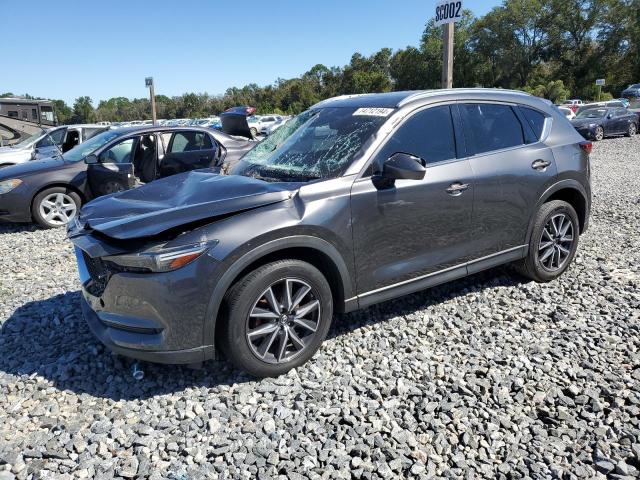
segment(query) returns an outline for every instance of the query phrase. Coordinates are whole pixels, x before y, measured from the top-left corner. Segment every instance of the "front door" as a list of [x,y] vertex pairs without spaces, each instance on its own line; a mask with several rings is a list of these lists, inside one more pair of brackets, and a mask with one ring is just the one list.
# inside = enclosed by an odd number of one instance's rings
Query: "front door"
[[67,128],[63,127],[52,131],[41,139],[35,146],[33,158],[36,160],[52,157],[60,156],[63,141],[66,134]]
[[176,132],[172,134],[167,132],[163,134],[164,142],[167,147],[166,152],[160,161],[159,170],[159,175],[161,178],[196,169],[209,168],[214,164],[219,154],[219,148],[217,144],[208,133],[202,131],[188,130]]
[[[363,305],[368,303],[365,297],[409,283],[439,271],[458,266],[464,274],[468,245],[472,241],[470,233],[474,195],[473,176],[469,162],[458,158],[451,109],[448,105],[427,108],[413,114],[401,124],[375,156],[371,169],[372,175],[358,179],[353,185],[351,202],[355,260],[357,273],[357,287]],[[386,159],[399,152],[408,153],[424,160],[427,167],[423,180],[397,180],[393,186],[377,186],[375,174]]]
[[111,146],[99,153],[98,158],[98,163],[88,165],[87,172],[87,178],[91,193],[93,197],[109,194],[124,190],[127,190],[135,186],[135,180],[132,161],[134,152],[137,144],[138,138],[127,138]]

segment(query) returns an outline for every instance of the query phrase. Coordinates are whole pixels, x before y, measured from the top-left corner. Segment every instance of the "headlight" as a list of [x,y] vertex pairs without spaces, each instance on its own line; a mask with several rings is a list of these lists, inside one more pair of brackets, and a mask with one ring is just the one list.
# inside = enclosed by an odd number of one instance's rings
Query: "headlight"
[[23,183],[22,180],[18,179],[10,179],[12,180],[8,180],[0,181],[0,194],[8,193],[9,192],[13,190],[21,184]]
[[124,267],[147,270],[154,272],[164,272],[174,270],[182,267],[190,263],[215,246],[219,242],[215,241],[205,242],[183,246],[168,248],[158,248],[139,253],[108,256],[101,258],[105,261],[112,262],[120,266]]

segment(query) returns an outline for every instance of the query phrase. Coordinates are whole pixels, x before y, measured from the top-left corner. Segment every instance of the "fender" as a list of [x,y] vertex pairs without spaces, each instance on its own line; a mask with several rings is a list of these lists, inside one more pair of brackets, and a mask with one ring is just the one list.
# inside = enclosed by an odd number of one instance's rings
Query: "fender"
[[[583,229],[583,233],[587,229],[591,206],[590,195],[581,183],[574,179],[564,179],[550,186],[541,196],[535,206],[534,213],[555,193],[564,189],[570,189],[578,191],[582,196],[586,204],[585,221]],[[532,215],[528,227],[526,239],[526,243],[529,244],[533,230],[535,219],[535,215]]]
[[[353,283],[347,265],[337,249],[332,244],[318,237],[297,235],[277,239],[267,242],[244,254],[231,265],[219,279],[207,306],[203,336],[204,345],[206,345],[204,353],[205,359],[213,358],[215,350],[215,328],[220,307],[225,294],[236,278],[245,268],[257,260],[271,253],[290,248],[298,248],[303,247],[313,249],[330,257],[339,272],[343,286],[343,299],[350,299],[354,298]],[[350,311],[357,308],[357,300],[345,300],[344,311]]]

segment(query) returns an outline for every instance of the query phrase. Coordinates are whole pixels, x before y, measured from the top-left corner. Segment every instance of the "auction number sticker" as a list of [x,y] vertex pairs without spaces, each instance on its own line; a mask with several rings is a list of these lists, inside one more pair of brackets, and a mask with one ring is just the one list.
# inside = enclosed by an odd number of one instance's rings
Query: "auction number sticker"
[[441,1],[436,6],[435,23],[436,27],[446,23],[452,23],[461,21],[462,17],[463,3],[462,1]]
[[369,107],[367,108],[360,108],[356,110],[353,114],[353,116],[369,116],[386,117],[395,110],[391,108],[375,108]]

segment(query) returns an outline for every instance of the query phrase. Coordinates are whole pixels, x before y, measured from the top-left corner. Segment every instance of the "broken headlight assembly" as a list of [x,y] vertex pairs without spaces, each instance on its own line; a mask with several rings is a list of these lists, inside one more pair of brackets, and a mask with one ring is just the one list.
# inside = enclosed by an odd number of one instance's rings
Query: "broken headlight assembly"
[[106,262],[110,262],[126,269],[155,272],[165,272],[178,269],[192,262],[209,250],[217,245],[218,241],[213,239],[213,241],[203,242],[180,246],[167,248],[161,247],[154,247],[146,251],[132,254],[123,254],[103,257],[102,260]]

